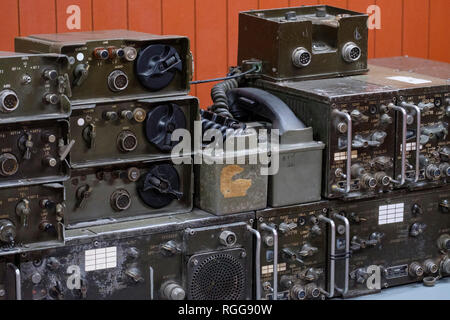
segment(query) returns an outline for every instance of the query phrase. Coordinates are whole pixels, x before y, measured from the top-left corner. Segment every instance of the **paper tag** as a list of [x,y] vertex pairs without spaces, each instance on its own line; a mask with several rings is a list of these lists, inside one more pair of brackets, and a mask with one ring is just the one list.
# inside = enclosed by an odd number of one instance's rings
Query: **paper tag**
[[117,266],[117,247],[110,247],[108,248],[97,249],[89,250],[85,251],[85,272],[114,268]]
[[428,80],[411,77],[403,76],[394,76],[392,77],[387,77],[387,79],[403,82],[411,84],[421,84],[430,83],[433,81]]

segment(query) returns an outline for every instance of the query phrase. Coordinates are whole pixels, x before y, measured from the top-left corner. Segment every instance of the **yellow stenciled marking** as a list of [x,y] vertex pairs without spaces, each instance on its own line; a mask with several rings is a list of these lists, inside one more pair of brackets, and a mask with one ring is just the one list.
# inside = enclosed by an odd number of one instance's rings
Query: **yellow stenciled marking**
[[230,165],[223,168],[221,173],[220,182],[220,188],[221,192],[225,198],[245,197],[249,188],[250,188],[253,182],[249,179],[239,179],[233,180],[233,177],[240,173],[244,171],[244,169],[237,165]]

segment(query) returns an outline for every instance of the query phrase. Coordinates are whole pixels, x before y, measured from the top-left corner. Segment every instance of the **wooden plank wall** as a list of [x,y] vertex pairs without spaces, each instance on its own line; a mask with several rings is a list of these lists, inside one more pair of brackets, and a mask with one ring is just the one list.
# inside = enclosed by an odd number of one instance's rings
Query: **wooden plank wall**
[[[220,76],[227,72],[229,66],[237,64],[238,12],[243,10],[319,4],[327,4],[365,12],[370,5],[378,5],[381,10],[381,29],[371,30],[369,36],[369,57],[378,57],[408,55],[450,62],[450,32],[446,22],[447,16],[450,11],[450,0],[445,0],[2,0],[0,14],[0,50],[9,51],[13,50],[13,40],[15,36],[41,33],[128,28],[134,30],[160,34],[178,34],[190,36],[195,60],[196,80]],[[206,108],[210,104],[209,91],[211,85],[198,85],[192,89],[192,94],[199,96],[202,106]],[[74,20],[69,18],[81,11],[79,29],[71,30]]]

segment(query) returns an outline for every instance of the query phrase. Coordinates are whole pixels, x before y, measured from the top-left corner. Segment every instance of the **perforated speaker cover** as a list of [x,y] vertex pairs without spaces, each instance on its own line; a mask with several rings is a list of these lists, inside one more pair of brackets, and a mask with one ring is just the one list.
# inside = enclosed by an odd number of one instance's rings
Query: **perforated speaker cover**
[[242,300],[246,298],[247,285],[245,261],[245,250],[241,249],[235,249],[227,251],[196,255],[192,256],[189,260],[188,265],[188,299],[193,300]]

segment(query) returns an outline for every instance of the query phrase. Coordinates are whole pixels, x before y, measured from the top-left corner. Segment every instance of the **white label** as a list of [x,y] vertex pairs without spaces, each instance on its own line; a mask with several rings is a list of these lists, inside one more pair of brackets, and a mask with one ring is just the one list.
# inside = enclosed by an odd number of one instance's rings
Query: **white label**
[[[411,151],[415,151],[416,149],[416,143],[414,142],[410,142],[412,143],[407,143],[406,146],[406,150],[407,152]],[[403,145],[400,145],[400,151],[403,151]],[[423,148],[423,147],[421,144],[420,147],[421,151]]]
[[420,84],[431,83],[432,81],[412,77],[400,76],[395,76],[391,77],[387,77],[387,79],[403,82],[411,84]]
[[403,222],[404,214],[404,203],[397,203],[399,204],[394,204],[379,206],[379,225],[389,224],[394,223]]
[[107,248],[89,250],[85,251],[85,272],[107,269],[114,268],[117,266],[117,247],[111,247]]
[[[262,274],[268,274],[273,273],[273,264],[265,266],[262,266]],[[279,264],[278,265],[278,272],[280,272],[285,271],[287,266],[286,263],[281,263]]]
[[[339,161],[346,160],[347,158],[347,152],[338,152],[334,154],[334,161]],[[358,157],[358,152],[359,151],[355,150],[351,152],[353,153],[352,154],[351,158],[353,159],[357,159]]]

